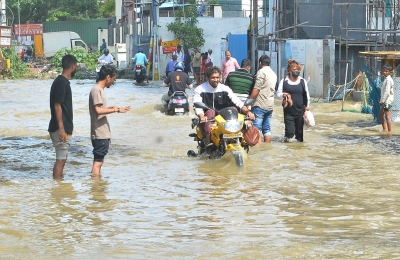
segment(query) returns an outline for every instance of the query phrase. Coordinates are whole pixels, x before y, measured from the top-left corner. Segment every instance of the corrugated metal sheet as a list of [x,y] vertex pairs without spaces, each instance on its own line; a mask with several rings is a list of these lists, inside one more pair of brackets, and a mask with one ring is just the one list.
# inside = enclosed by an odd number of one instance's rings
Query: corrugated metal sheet
[[98,45],[98,28],[103,28],[108,29],[108,18],[103,19],[88,20],[72,21],[62,21],[48,22],[44,22],[44,32],[68,31],[73,31],[79,34],[82,40],[89,45],[94,44]]
[[247,51],[247,34],[228,34],[227,36],[229,49],[231,53],[231,56],[235,58],[238,62],[240,67],[241,60],[248,58]]
[[243,7],[242,6],[242,0],[218,0],[218,4],[221,5],[223,11],[242,11]]

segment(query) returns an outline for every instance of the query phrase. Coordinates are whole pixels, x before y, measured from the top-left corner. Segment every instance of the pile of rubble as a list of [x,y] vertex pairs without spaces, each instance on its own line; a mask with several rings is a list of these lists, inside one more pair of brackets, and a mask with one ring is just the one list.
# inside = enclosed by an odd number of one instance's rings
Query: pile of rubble
[[[34,61],[30,62],[27,62],[28,65],[30,70],[37,74],[41,74],[41,76],[46,77],[51,77],[49,78],[55,77],[60,73],[58,72],[57,71],[57,66],[51,62],[52,61],[48,58],[40,57],[36,57]],[[78,71],[81,72],[83,77],[89,79],[96,78],[96,77],[95,73],[87,70],[86,68],[86,64],[84,63],[78,63]]]
[[27,62],[29,69],[35,73],[44,73],[51,74],[49,75],[50,77],[52,73],[53,74],[57,75],[59,73],[56,71],[56,67],[55,65],[51,63],[50,59],[49,59],[42,57],[36,57],[34,61],[30,62]]

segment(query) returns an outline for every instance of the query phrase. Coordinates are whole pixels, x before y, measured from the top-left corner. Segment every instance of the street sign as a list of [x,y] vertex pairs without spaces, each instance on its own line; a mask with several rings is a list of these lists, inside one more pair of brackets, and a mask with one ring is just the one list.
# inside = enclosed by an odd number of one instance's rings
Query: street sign
[[11,47],[12,43],[11,39],[12,35],[12,27],[10,26],[0,26],[0,47]]

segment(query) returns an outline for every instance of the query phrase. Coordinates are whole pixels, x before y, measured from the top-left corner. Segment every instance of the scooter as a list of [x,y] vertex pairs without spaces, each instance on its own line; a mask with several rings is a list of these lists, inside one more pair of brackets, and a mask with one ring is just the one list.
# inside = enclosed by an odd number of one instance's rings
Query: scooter
[[189,102],[185,93],[186,92],[180,91],[175,91],[170,97],[170,101],[169,101],[166,113],[170,115],[176,115],[181,116],[185,114],[185,113],[189,113]]
[[97,66],[96,67],[95,72],[96,70],[96,82],[100,81],[99,80],[99,75],[101,68],[104,65],[111,64],[113,63],[108,63],[103,60],[100,60]]
[[134,68],[134,78],[136,81],[136,83],[140,83],[145,80],[145,75],[144,66],[140,65],[135,65]]
[[[198,117],[192,119],[192,129],[196,127],[196,133],[189,134],[189,136],[194,138],[198,145],[198,154],[192,150],[187,151],[188,156],[199,156],[204,154],[208,155],[209,159],[218,159],[229,153],[233,155],[237,166],[240,167],[244,166],[243,153],[249,151],[249,145],[245,142],[242,131],[246,119],[244,115],[239,113],[237,110],[228,107],[218,111],[217,117],[207,120],[213,123],[211,127],[211,142],[214,144],[206,147],[206,140],[205,135],[199,125],[201,123]],[[194,103],[195,108],[211,109],[202,102]],[[250,105],[255,100],[249,99],[245,102],[245,106]]]

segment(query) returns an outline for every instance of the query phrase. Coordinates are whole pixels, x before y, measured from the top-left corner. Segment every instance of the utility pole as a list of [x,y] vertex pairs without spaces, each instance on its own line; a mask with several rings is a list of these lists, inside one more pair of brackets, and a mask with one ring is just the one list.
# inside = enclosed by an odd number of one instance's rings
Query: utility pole
[[18,25],[19,23],[18,28],[18,54],[20,51],[20,33],[21,29],[20,18],[20,1],[18,0]]
[[6,5],[5,1],[7,0],[0,0],[1,8],[1,19],[2,17],[1,25],[7,25],[6,10]]
[[159,80],[159,76],[158,63],[159,63],[158,56],[158,50],[159,52],[158,43],[158,25],[159,7],[159,3],[154,0],[152,1],[153,19],[153,25],[154,23],[153,30],[153,52],[152,71],[153,81],[158,80]]
[[252,39],[251,48],[251,61],[253,65],[251,70],[253,74],[256,72],[258,63],[257,60],[257,53],[256,41],[258,33],[258,1],[256,0],[252,0],[253,2],[253,24],[251,30]]

